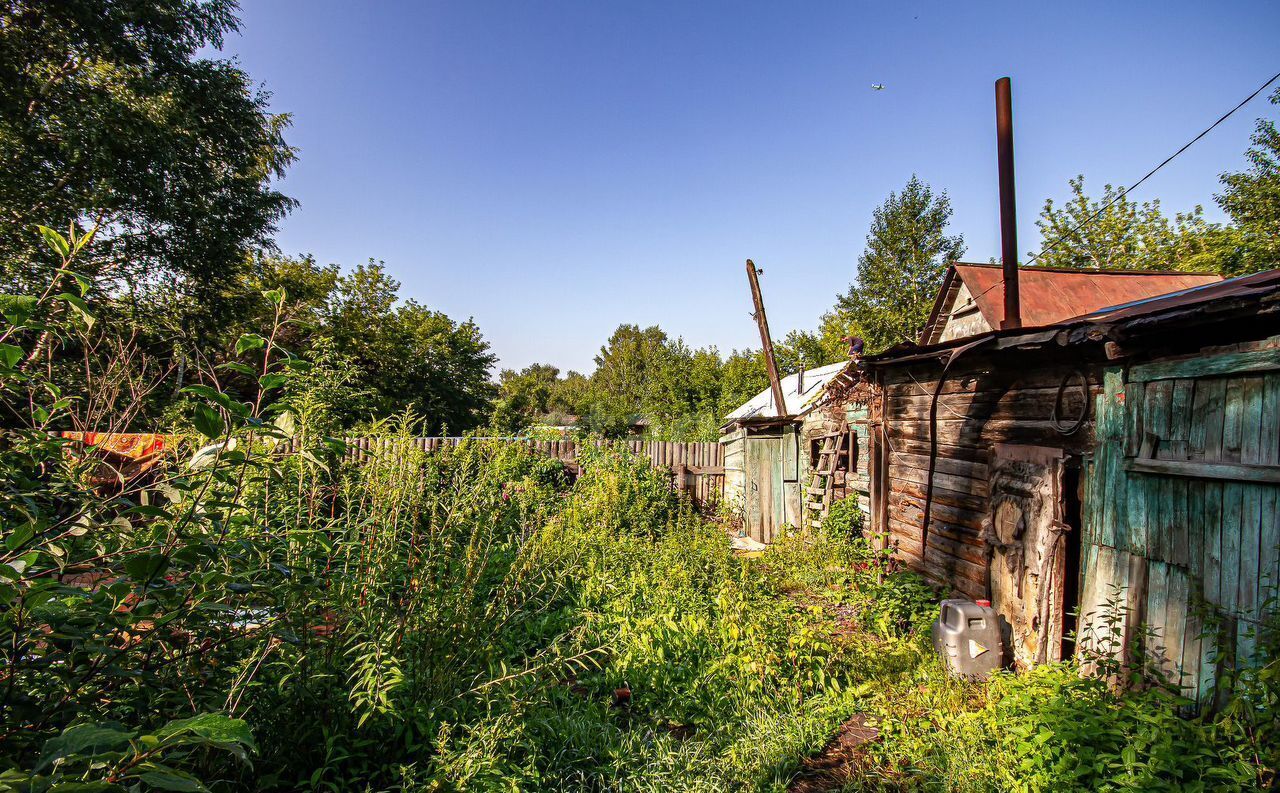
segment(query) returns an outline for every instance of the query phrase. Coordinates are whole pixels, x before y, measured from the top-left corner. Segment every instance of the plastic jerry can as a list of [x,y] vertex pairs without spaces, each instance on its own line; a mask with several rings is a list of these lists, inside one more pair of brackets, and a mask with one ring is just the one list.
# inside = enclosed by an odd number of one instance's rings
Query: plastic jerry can
[[989,601],[972,601],[961,599],[948,599],[941,602],[939,619],[932,625],[933,645],[953,675],[976,680],[986,680],[992,672],[1003,666],[1003,651],[999,618]]

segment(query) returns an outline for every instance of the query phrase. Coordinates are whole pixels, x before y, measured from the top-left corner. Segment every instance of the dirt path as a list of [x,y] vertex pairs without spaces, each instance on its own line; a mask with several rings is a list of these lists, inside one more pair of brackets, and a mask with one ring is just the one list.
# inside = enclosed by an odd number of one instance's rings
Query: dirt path
[[853,778],[853,773],[859,766],[862,760],[862,747],[878,738],[879,732],[876,728],[867,726],[865,714],[857,714],[841,725],[836,734],[819,753],[803,761],[801,770],[788,788],[788,793],[822,793],[839,790]]

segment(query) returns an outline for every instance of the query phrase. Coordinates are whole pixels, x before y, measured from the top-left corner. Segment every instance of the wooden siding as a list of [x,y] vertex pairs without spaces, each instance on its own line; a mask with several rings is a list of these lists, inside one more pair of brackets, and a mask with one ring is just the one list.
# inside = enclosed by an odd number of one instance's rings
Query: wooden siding
[[[1084,396],[1077,373],[1085,374],[1089,400],[1101,389],[1097,367],[1066,365],[1061,361],[1029,363],[1023,355],[1015,364],[980,358],[956,360],[943,383],[938,401],[936,426],[931,430],[928,413],[942,371],[940,363],[926,361],[886,367],[883,371],[882,429],[884,484],[869,488],[877,502],[872,509],[900,559],[932,580],[975,599],[989,596],[988,551],[982,534],[990,513],[992,447],[997,443],[1049,447],[1080,455],[1092,443],[1092,415],[1075,433],[1063,434],[1052,420],[1060,388],[1067,377],[1067,412],[1071,414]],[[937,445],[927,547],[922,547],[924,513],[927,497],[932,436],[936,431]]]
[[[1144,623],[1154,632],[1150,649],[1163,659],[1165,671],[1203,702],[1211,695],[1215,682],[1230,666],[1253,661],[1257,630],[1275,596],[1280,567],[1277,509],[1280,501],[1280,353],[1275,339],[1249,349],[1154,363],[1106,371],[1104,392],[1097,397],[1098,445],[1087,474],[1084,521],[1084,583],[1081,606],[1083,631],[1096,645],[1121,649]],[[1127,609],[1120,636],[1110,636],[1106,622],[1109,601]]]

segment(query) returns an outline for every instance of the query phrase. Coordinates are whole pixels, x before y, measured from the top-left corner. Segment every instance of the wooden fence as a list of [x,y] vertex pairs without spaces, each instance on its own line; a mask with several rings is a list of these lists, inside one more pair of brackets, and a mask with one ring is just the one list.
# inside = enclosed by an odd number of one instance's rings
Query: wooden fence
[[[724,485],[724,449],[718,442],[683,442],[634,440],[618,442],[638,456],[648,459],[653,466],[671,470],[674,487],[687,494],[698,506],[713,504],[722,497]],[[572,440],[537,440],[525,438],[500,438],[506,442],[523,444],[536,452],[557,458],[576,471],[578,467],[579,442]],[[345,459],[356,463],[388,453],[407,441],[399,438],[348,438]],[[407,439],[411,446],[428,453],[434,452],[446,446],[456,446],[463,441],[463,437],[419,437]],[[591,442],[598,447],[602,442]]]

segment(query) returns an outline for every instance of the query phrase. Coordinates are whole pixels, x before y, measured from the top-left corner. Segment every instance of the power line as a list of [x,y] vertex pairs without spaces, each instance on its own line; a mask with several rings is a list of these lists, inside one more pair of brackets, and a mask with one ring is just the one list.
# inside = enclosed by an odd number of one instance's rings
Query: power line
[[1280,73],[1277,73],[1230,110],[1223,115],[1159,164],[1149,171],[1131,186],[1123,190],[1084,220],[1066,232],[1060,235],[1049,245],[1042,247],[1040,251],[1028,258],[1028,262],[1033,261],[1054,248],[1068,236],[1078,231],[1090,223],[1113,205],[1125,197],[1166,165],[1201,139],[1265,90],[1280,77]]

